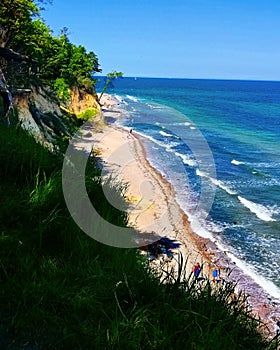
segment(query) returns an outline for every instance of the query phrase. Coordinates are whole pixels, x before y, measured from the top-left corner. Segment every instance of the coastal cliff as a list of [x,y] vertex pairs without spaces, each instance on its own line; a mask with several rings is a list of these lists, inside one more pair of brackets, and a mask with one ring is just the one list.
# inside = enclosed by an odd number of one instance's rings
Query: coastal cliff
[[55,144],[58,138],[70,137],[78,126],[81,125],[83,120],[77,117],[89,110],[97,111],[94,113],[97,114],[101,111],[96,95],[87,93],[76,89],[71,92],[71,98],[67,105],[61,105],[50,90],[45,88],[32,86],[31,89],[20,89],[13,95],[13,111],[10,112],[12,118],[15,116],[16,121],[25,129],[29,131],[40,141],[46,142],[50,145]]

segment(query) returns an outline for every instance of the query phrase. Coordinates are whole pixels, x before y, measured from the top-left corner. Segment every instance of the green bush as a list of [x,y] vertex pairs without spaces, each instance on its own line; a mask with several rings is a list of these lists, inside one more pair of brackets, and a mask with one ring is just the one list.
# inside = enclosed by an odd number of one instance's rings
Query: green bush
[[96,109],[88,109],[83,112],[77,115],[78,118],[83,120],[86,121],[92,118],[98,114],[98,110]]

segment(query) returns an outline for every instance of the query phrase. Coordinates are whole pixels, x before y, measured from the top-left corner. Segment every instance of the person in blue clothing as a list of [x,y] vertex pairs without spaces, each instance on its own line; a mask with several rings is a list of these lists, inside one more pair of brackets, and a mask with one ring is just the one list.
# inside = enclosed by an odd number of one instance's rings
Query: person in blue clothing
[[217,277],[218,277],[219,273],[218,269],[215,267],[212,272],[213,281],[216,281]]

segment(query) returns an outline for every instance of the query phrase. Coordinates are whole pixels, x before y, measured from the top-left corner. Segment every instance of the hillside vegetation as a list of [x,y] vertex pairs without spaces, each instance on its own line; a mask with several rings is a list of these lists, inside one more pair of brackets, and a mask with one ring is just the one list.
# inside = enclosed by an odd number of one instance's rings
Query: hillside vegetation
[[[1,224],[0,247],[0,308],[1,312],[0,327],[0,349],[7,349],[255,349],[266,349],[269,345],[256,330],[257,324],[243,309],[244,303],[242,296],[237,300],[232,299],[233,286],[229,285],[217,291],[212,290],[209,282],[198,287],[194,280],[163,284],[149,269],[146,259],[133,249],[119,249],[103,245],[90,238],[76,226],[65,205],[61,185],[62,155],[48,151],[23,129],[0,127],[0,152],[1,169],[0,178]],[[120,226],[126,225],[127,219],[126,213],[118,211],[107,202],[100,183],[100,171],[95,168],[95,161],[92,157],[88,165],[86,179],[88,193],[94,205],[106,220]],[[120,185],[111,184],[120,193]],[[119,194],[119,202],[124,198]]]

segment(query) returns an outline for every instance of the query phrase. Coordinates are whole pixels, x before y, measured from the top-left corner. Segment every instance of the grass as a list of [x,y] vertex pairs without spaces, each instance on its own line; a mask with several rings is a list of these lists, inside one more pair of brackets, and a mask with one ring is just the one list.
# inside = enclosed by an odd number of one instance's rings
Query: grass
[[[158,277],[151,272],[146,260],[134,249],[119,249],[100,244],[83,233],[72,220],[64,202],[61,183],[62,154],[52,154],[21,129],[0,127],[0,201],[1,205],[0,218],[0,349],[208,349],[275,349],[275,343],[262,338],[256,330],[258,322],[250,317],[244,308],[243,295],[238,296],[238,300],[232,299],[232,285],[228,284],[222,288],[213,290],[208,282],[196,285],[189,277],[174,280],[171,275],[163,284]],[[126,212],[113,208],[104,197],[100,181],[100,170],[95,169],[93,158],[87,166],[87,189],[94,205],[105,218],[114,224],[125,226],[127,222]],[[120,187],[115,194],[121,202],[123,198]],[[188,275],[181,260],[181,276]]]

